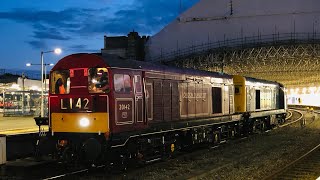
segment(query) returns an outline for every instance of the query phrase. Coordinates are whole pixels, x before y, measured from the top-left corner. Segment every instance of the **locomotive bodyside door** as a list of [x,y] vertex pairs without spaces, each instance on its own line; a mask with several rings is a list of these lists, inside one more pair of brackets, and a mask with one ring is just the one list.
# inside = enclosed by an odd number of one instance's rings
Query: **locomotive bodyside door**
[[137,125],[141,125],[140,124],[145,122],[144,99],[144,89],[142,77],[142,72],[140,71],[138,71],[133,73],[133,84],[134,90],[135,114],[135,123],[137,123]]
[[144,111],[145,106],[144,101],[145,103],[144,97],[145,99],[144,92],[144,88],[142,72],[140,71],[136,71],[138,72],[134,72],[133,84],[134,90],[135,108],[135,113],[136,125],[139,126],[145,124],[145,109]]

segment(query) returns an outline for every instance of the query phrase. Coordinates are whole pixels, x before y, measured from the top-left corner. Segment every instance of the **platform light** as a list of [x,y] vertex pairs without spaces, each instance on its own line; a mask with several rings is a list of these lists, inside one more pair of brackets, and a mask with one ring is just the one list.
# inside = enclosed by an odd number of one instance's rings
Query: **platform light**
[[309,87],[310,94],[314,94],[316,89],[316,87]]
[[81,118],[79,122],[80,126],[83,127],[88,127],[90,123],[88,118]]
[[307,88],[305,86],[302,90],[302,93],[305,94],[306,94],[307,90]]
[[39,87],[37,86],[31,86],[30,89],[33,90],[39,90]]
[[294,89],[291,88],[290,90],[290,94],[293,94],[294,93]]
[[21,89],[18,84],[12,84],[11,87],[13,89],[17,89],[17,90]]

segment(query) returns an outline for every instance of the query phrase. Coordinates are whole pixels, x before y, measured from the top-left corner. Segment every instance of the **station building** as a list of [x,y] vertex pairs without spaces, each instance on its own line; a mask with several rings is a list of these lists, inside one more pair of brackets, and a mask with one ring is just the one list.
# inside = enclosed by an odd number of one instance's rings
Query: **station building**
[[[36,80],[24,78],[17,75],[7,74],[0,76],[0,111],[3,116],[36,116],[40,115],[40,111],[41,85],[41,80]],[[45,111],[47,108],[47,95],[48,83],[48,79],[47,81],[44,93],[45,101]]]

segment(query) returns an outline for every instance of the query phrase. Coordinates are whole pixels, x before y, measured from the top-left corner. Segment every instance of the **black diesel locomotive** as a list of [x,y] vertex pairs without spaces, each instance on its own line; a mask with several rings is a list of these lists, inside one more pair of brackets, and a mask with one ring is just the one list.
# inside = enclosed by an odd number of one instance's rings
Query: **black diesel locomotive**
[[50,74],[49,111],[49,132],[47,137],[55,142],[55,151],[58,159],[66,161],[97,162],[113,162],[126,159],[143,162],[158,158],[167,157],[179,150],[203,143],[215,144],[230,137],[246,135],[256,130],[265,130],[285,120],[286,108],[284,88],[280,83],[239,76],[234,76],[213,72],[176,68],[125,59],[113,55],[91,54],[82,53],[70,55],[63,58],[53,67]]

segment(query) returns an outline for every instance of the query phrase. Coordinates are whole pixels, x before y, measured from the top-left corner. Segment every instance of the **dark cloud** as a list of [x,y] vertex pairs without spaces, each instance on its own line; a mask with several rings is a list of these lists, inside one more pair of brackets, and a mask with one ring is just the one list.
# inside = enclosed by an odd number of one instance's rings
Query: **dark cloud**
[[53,25],[62,25],[66,22],[72,21],[77,14],[77,12],[73,9],[56,12],[52,11],[39,11],[31,9],[16,9],[10,12],[0,12],[0,19],[7,19],[25,23],[43,23]]
[[167,24],[172,21],[182,12],[193,5],[194,3],[200,0],[189,0],[184,2],[183,0],[181,6],[179,0],[174,1],[162,0],[157,1],[145,0],[136,0],[131,8],[123,9],[119,9],[115,14],[114,18],[102,17],[98,22],[92,21],[88,21],[84,27],[79,32],[86,33],[101,33],[122,34],[126,34],[130,31],[135,30],[142,34],[152,35],[157,32]]
[[71,38],[67,36],[63,36],[60,32],[56,31],[35,31],[33,37],[37,39],[46,39],[61,40],[67,40],[71,39]]
[[[183,6],[180,6],[179,0],[172,1],[164,0],[155,1],[149,0],[136,0],[132,6],[119,7],[119,10],[115,11],[112,9],[113,14],[111,14],[111,9],[109,8],[94,9],[82,8],[71,8],[60,11],[49,11],[29,9],[15,9],[10,12],[0,12],[0,19],[7,19],[22,23],[30,24],[34,29],[33,40],[27,42],[33,47],[44,47],[43,40],[58,40],[62,41],[71,40],[75,37],[79,36],[92,37],[95,35],[101,35],[101,40],[104,34],[127,34],[131,31],[134,30],[142,34],[151,35],[157,32],[167,24],[176,18],[181,11],[183,11],[199,0],[195,0],[181,1]],[[78,45],[78,49],[85,49],[87,48],[80,45]]]
[[38,40],[33,40],[35,41],[26,41],[26,43],[27,43],[33,47],[37,49],[47,49],[47,45],[46,42]]
[[68,50],[70,50],[74,52],[87,52],[91,53],[96,52],[100,52],[100,49],[89,49],[87,45],[71,45],[73,46],[69,46]]
[[88,47],[85,45],[74,45],[69,47],[71,49],[85,49]]

